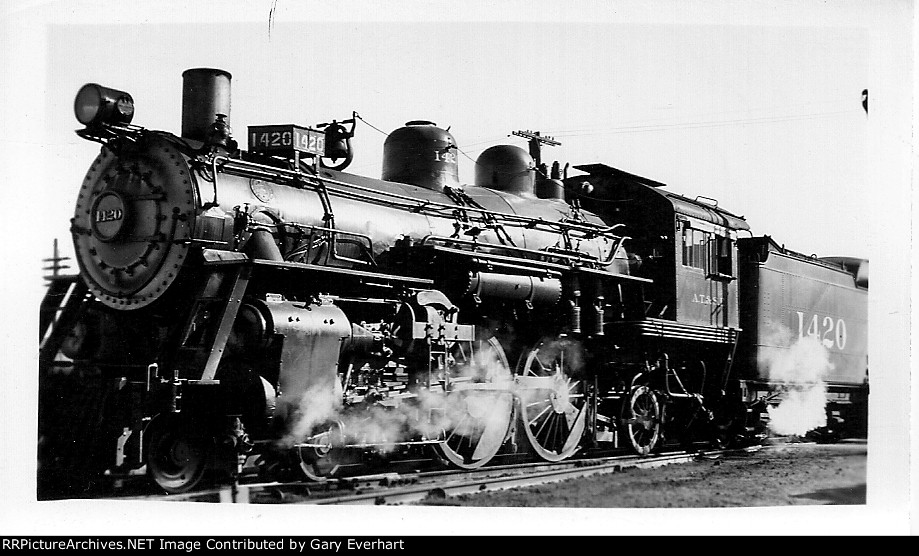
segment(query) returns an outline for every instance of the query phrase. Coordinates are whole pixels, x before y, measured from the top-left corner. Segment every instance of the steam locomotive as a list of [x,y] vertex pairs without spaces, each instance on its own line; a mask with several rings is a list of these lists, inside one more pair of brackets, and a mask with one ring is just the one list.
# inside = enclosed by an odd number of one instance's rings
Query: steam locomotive
[[[357,117],[325,124],[252,126],[247,129],[248,150],[240,150],[229,126],[231,75],[204,67],[183,73],[182,135],[134,126],[131,94],[95,84],[84,85],[74,101],[80,137],[103,145],[79,189],[71,230],[79,276],[53,276],[40,312],[39,489],[77,493],[108,475],[145,474],[170,494],[194,489],[205,477],[233,477],[245,462],[255,460],[261,470],[322,480],[354,467],[399,457],[436,457],[459,468],[478,468],[505,454],[557,462],[593,448],[627,448],[646,455],[668,443],[711,442],[722,447],[760,433],[767,406],[787,394],[763,371],[771,354],[791,347],[766,340],[771,325],[791,327],[799,339],[823,335],[840,354],[832,427],[867,408],[867,262],[851,259],[823,261],[788,254],[769,238],[739,239],[747,222],[712,202],[664,192],[660,183],[601,164],[575,166],[581,175],[542,162],[541,147],[553,140],[532,132],[516,132],[529,140],[529,151],[507,144],[489,148],[476,159],[474,185],[459,183],[457,143],[449,132],[428,121],[410,121],[385,139],[382,180],[346,173]],[[805,268],[795,283],[781,282],[797,271],[778,263],[787,259]],[[833,303],[820,293],[828,281],[833,283]],[[791,300],[775,299],[775,280]]]

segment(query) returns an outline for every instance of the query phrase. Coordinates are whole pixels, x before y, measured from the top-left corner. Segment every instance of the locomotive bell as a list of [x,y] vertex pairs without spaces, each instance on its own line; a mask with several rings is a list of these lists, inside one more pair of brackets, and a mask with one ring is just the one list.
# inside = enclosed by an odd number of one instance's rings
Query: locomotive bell
[[428,121],[409,121],[405,126],[392,132],[385,141],[382,174],[384,180],[413,185],[441,192],[445,186],[459,187],[457,156],[458,151],[453,136],[447,131]]
[[325,131],[326,142],[325,143],[325,157],[334,159],[345,158],[351,154],[350,138],[354,135],[348,132],[346,128],[337,122],[333,122]]
[[475,185],[492,189],[524,196],[532,196],[534,191],[535,165],[532,156],[522,149],[512,145],[498,145],[489,148],[482,152],[476,160],[475,175]]
[[[331,124],[320,124],[320,127],[327,126],[324,132],[325,136],[325,146],[324,157],[330,159],[333,164],[327,164],[324,160],[320,159],[320,163],[324,168],[328,168],[339,171],[343,170],[349,166],[353,160],[354,152],[351,143],[351,139],[354,135],[354,125],[355,121],[353,118],[340,123],[334,120]],[[353,126],[349,131],[342,123],[349,123]],[[334,162],[340,160],[342,161],[337,163]]]

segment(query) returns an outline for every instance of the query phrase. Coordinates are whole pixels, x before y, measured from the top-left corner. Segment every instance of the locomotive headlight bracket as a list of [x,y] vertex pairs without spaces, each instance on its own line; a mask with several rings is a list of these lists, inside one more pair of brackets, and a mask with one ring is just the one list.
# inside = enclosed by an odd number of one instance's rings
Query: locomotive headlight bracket
[[93,83],[89,83],[82,86],[75,97],[74,106],[75,117],[79,122],[88,128],[99,128],[105,125],[128,125],[134,117],[134,102],[132,96],[126,92],[106,87]]

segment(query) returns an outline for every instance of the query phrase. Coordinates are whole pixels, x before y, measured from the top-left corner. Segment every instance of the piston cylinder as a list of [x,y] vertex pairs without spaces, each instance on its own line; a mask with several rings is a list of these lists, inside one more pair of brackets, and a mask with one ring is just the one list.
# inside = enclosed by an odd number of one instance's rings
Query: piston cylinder
[[182,130],[182,137],[205,142],[209,130],[216,120],[218,114],[226,115],[226,124],[229,125],[230,107],[231,101],[230,92],[231,74],[223,70],[210,68],[196,68],[183,71]]

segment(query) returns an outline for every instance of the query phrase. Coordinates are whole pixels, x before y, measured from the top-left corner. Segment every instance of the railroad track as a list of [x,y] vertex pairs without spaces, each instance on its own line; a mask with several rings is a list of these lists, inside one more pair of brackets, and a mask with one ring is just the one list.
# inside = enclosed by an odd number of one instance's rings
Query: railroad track
[[376,474],[329,480],[321,483],[293,482],[242,483],[180,495],[146,496],[144,500],[186,501],[236,503],[312,504],[317,505],[362,505],[407,504],[423,501],[436,502],[456,495],[532,486],[595,475],[614,473],[630,468],[651,468],[703,459],[715,459],[727,454],[759,450],[761,446],[732,450],[683,451],[668,452],[649,457],[626,455],[599,457],[571,460],[559,463],[529,463],[493,466],[476,470],[457,470]]

